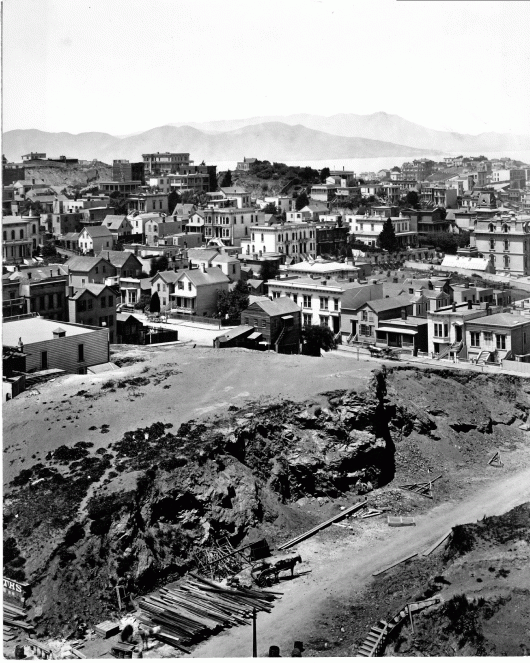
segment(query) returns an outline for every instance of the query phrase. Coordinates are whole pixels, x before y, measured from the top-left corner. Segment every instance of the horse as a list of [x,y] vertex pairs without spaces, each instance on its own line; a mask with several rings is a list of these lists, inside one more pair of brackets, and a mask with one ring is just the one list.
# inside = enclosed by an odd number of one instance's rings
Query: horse
[[138,632],[141,638],[144,650],[148,648],[148,642],[150,636],[154,636],[160,632],[161,628],[160,626],[150,627],[141,626],[138,628]]

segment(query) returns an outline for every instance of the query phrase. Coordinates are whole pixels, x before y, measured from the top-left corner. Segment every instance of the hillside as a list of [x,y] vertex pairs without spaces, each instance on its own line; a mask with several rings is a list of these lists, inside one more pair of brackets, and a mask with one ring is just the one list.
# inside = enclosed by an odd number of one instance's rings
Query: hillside
[[302,125],[311,129],[345,137],[360,137],[407,145],[428,150],[440,150],[446,152],[464,152],[518,150],[530,150],[530,136],[521,136],[491,132],[474,135],[434,130],[409,121],[399,116],[382,112],[365,115],[350,113],[342,113],[326,117],[304,113],[286,116],[264,116],[241,119],[216,121],[201,123],[188,123],[201,131],[218,132],[232,131],[248,126],[272,122],[278,122],[290,125]]
[[110,163],[115,159],[124,158],[134,161],[141,160],[142,153],[161,151],[187,151],[198,164],[202,160],[209,162],[239,160],[246,154],[252,154],[271,161],[328,159],[374,157],[394,157],[426,154],[426,151],[408,146],[401,141],[396,143],[364,138],[338,136],[307,128],[301,125],[292,126],[281,122],[268,122],[213,134],[188,126],[166,126],[154,128],[139,134],[120,138],[102,133],[85,133],[79,134],[51,133],[34,130],[18,130],[6,132],[3,137],[4,143],[3,150],[9,160],[18,160],[22,154],[32,151],[43,151],[50,155],[63,154],[83,159],[97,159]]
[[33,167],[25,169],[25,176],[27,180],[36,179],[41,179],[48,184],[54,186],[64,186],[65,188],[77,186],[86,186],[90,184],[95,184],[100,181],[108,181],[112,180],[112,167],[102,162],[98,162],[89,166],[83,166],[72,164],[50,167]]

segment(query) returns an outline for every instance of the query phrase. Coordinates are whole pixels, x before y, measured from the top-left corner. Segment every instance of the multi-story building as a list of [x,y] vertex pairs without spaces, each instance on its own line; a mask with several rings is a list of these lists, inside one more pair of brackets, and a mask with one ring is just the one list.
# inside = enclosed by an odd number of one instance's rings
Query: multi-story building
[[165,173],[163,174],[177,173],[181,167],[190,165],[190,153],[173,153],[167,152],[163,153],[157,152],[156,153],[142,154],[143,162],[145,166],[145,172],[155,175]]
[[290,354],[298,354],[300,350],[301,314],[300,308],[289,298],[279,297],[272,301],[265,299],[253,302],[241,315],[241,324],[255,328],[254,332],[249,338],[255,342],[262,349],[274,349],[277,353]]
[[432,174],[433,170],[434,162],[426,159],[419,159],[412,162],[406,162],[402,164],[401,172],[402,174],[402,179],[409,180],[423,181],[427,177]]
[[113,160],[113,180],[116,182],[121,182],[140,181],[143,185],[145,181],[145,166],[144,162],[136,162],[132,163],[127,160]]
[[497,212],[496,216],[483,218],[479,216],[475,227],[470,239],[471,246],[476,247],[479,253],[485,256],[490,256],[497,271],[504,271],[512,274],[525,275],[530,274],[530,216],[524,215],[518,215],[514,212],[508,213]]
[[257,161],[257,159],[255,158],[250,158],[244,157],[243,161],[241,162],[237,162],[237,165],[236,170],[238,171],[245,172],[249,172],[250,170],[251,165]]
[[195,172],[197,173],[180,173],[169,176],[169,182],[170,190],[180,193],[185,191],[206,192],[210,191],[210,178],[208,173]]
[[186,226],[187,230],[191,232],[202,232],[205,240],[220,239],[225,245],[240,246],[242,241],[250,236],[250,231],[258,222],[258,212],[253,208],[242,208],[230,207],[228,208],[207,208],[198,210],[192,213]]
[[82,256],[74,256],[65,263],[65,266],[68,270],[68,286],[74,290],[82,289],[91,284],[104,284],[107,278],[116,276],[116,268],[108,261],[101,256],[92,257]]
[[293,263],[282,268],[288,276],[304,276],[318,278],[333,279],[341,281],[353,281],[357,279],[362,279],[371,274],[371,263],[352,264],[336,262],[332,260],[327,260],[320,257],[315,260],[316,261]]
[[144,232],[146,244],[153,246],[157,245],[160,239],[169,235],[178,234],[183,232],[184,225],[182,221],[175,220],[175,218],[170,216],[152,215],[144,222]]
[[251,193],[242,188],[235,186],[230,187],[221,187],[220,191],[223,195],[225,199],[232,200],[234,201],[234,206],[240,209],[246,209],[250,207],[251,203]]
[[61,237],[69,233],[76,233],[80,232],[84,225],[84,218],[82,213],[78,212],[72,212],[68,213],[62,213],[56,214],[52,213],[50,222],[46,222],[47,228],[47,232],[51,233],[55,238]]
[[465,328],[465,340],[467,348],[467,355],[470,360],[475,362],[500,361],[504,359],[513,359],[526,360],[530,350],[530,318],[514,312],[510,313],[502,312],[494,313],[490,307],[482,317],[466,321]]
[[108,194],[114,192],[118,192],[124,194],[132,194],[138,192],[142,185],[142,180],[131,180],[127,181],[123,180],[124,181],[100,181],[98,184],[99,191]]
[[151,294],[158,293],[160,300],[161,309],[182,312],[202,316],[210,316],[218,313],[217,300],[219,291],[228,291],[229,278],[217,267],[160,272],[151,279]]
[[318,184],[311,187],[310,197],[315,201],[328,202],[332,200],[335,197],[337,189],[337,184]]
[[141,193],[130,197],[127,200],[127,204],[130,211],[134,210],[140,213],[162,212],[167,213],[168,211],[168,197],[166,194],[158,193]]
[[470,298],[475,295],[469,294],[469,300],[459,302],[455,301],[450,305],[442,307],[436,310],[432,310],[427,313],[428,325],[428,351],[431,356],[435,356],[441,359],[457,357],[465,358],[467,354],[465,343],[465,329],[466,321],[485,316],[485,304],[476,303]]
[[78,324],[106,328],[109,333],[109,342],[114,344],[116,336],[116,292],[110,287],[103,284],[91,284],[83,288],[79,289],[68,297],[69,322],[74,322]]
[[27,216],[7,216],[3,218],[2,223],[3,240],[2,245],[2,250],[3,262],[6,264],[14,264],[21,263],[27,258],[31,258],[33,253],[42,242],[42,235],[40,227],[40,217],[35,215],[31,210]]
[[366,211],[364,215],[352,214],[345,215],[345,223],[349,226],[351,234],[355,235],[355,238],[370,246],[377,246],[377,241],[387,219],[390,218],[400,247],[417,246],[418,242],[418,235],[417,226],[408,214],[406,216],[400,212],[398,216],[396,213],[398,209],[388,206],[376,206]]
[[316,253],[320,256],[324,255],[339,256],[342,250],[345,249],[349,232],[348,226],[339,226],[335,224],[319,224],[316,225]]
[[301,259],[308,256],[316,259],[316,229],[312,223],[273,223],[269,225],[258,225],[253,227],[249,237],[241,240],[242,254],[255,254],[262,255],[266,253],[278,253],[283,254]]
[[338,334],[340,330],[341,300],[342,295],[349,289],[358,287],[358,283],[351,283],[347,281],[339,281],[327,279],[318,279],[303,277],[285,277],[268,281],[268,291],[273,300],[280,297],[288,297],[298,306],[302,309],[303,325],[322,325],[330,328],[334,334]]
[[87,226],[89,227],[84,227],[79,235],[78,242],[79,249],[85,254],[89,253],[96,254],[100,253],[103,250],[112,250],[114,246],[114,239],[111,231],[105,226]]

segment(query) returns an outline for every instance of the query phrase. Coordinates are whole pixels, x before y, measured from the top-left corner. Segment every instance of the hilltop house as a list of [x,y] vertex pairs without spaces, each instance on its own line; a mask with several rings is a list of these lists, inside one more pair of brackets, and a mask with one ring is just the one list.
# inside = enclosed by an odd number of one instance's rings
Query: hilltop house
[[96,254],[100,253],[103,250],[112,250],[114,241],[111,231],[105,226],[85,226],[79,236],[78,243],[79,249],[85,254],[89,253]]

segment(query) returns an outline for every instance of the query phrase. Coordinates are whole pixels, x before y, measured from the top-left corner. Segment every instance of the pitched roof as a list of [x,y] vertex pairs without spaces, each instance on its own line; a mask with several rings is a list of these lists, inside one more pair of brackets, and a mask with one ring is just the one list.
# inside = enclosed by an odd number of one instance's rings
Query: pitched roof
[[119,229],[123,223],[127,219],[126,215],[112,215],[108,214],[102,222],[102,226],[105,226],[110,229]]
[[111,289],[104,284],[89,284],[83,288],[76,291],[69,299],[77,300],[78,299],[87,292],[95,296],[99,296],[105,289]]
[[80,233],[70,232],[68,233],[66,233],[63,237],[63,239],[72,240],[78,240],[80,235]]
[[367,284],[363,285],[358,285],[358,287],[348,289],[341,295],[341,306],[342,310],[347,309],[351,309],[355,310],[372,299],[373,294],[381,292],[381,288],[380,285],[372,284]]
[[112,234],[107,226],[101,225],[103,226],[85,226],[81,232],[82,234],[85,230],[89,236],[93,239],[99,237],[111,237]]
[[216,256],[212,259],[212,264],[219,263],[239,262],[236,256],[231,256],[227,254],[220,254]]
[[211,267],[204,271],[200,269],[188,270],[182,270],[179,274],[179,276],[186,274],[195,286],[229,283],[229,278],[217,267]]
[[116,320],[120,322],[126,322],[131,318],[132,318],[138,322],[142,322],[139,319],[132,314],[130,313],[126,313],[120,312],[116,314]]
[[209,262],[215,258],[216,256],[220,255],[218,249],[207,249],[193,248],[188,250],[188,259],[196,261],[204,260],[205,262]]
[[371,301],[367,302],[367,304],[374,312],[378,313],[383,311],[390,310],[396,308],[401,308],[407,306],[411,304],[411,298],[410,294],[405,296],[401,296],[390,298],[384,298]]
[[272,300],[267,300],[257,301],[252,304],[252,307],[259,307],[266,313],[271,316],[285,315],[301,311],[300,307],[295,304],[289,297],[282,297]]
[[526,324],[530,324],[530,318],[525,316],[510,314],[512,313],[496,313],[498,314],[487,315],[483,317],[473,319],[468,323],[484,325],[483,324],[504,326],[507,327],[514,327]]
[[[49,278],[66,277],[69,271],[62,265],[55,264],[47,267],[33,267],[30,269],[23,269],[12,274],[12,278],[9,280],[19,280],[20,282],[29,283],[49,279]],[[31,273],[31,279],[29,276]]]
[[87,256],[72,256],[64,265],[73,271],[87,271],[91,270],[94,266],[98,265],[104,258],[100,256],[95,257]]
[[139,265],[141,264],[137,257],[130,251],[122,251],[104,250],[99,253],[97,257],[102,257],[109,261],[114,267],[122,267],[131,257],[136,260]]

